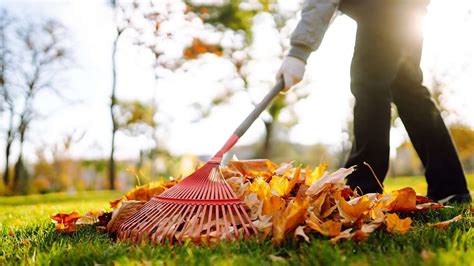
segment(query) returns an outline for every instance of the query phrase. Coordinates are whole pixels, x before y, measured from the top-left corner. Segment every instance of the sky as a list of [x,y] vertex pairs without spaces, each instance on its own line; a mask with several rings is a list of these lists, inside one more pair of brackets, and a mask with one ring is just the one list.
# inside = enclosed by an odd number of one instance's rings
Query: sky
[[[112,79],[111,70],[111,49],[114,36],[113,13],[105,1],[91,0],[0,0],[0,8],[5,8],[13,14],[41,19],[51,17],[60,20],[69,30],[75,64],[64,80],[63,91],[68,98],[74,100],[74,104],[63,102],[51,95],[42,95],[37,103],[42,112],[53,113],[47,119],[34,123],[25,148],[28,159],[35,160],[34,150],[50,147],[72,132],[85,133],[84,137],[72,147],[70,156],[84,158],[95,158],[106,157],[109,151],[111,122],[108,107]],[[210,154],[215,152],[252,108],[248,95],[239,94],[227,105],[215,108],[209,118],[198,122],[191,122],[196,115],[190,106],[194,100],[204,101],[219,91],[224,85],[219,81],[232,73],[232,67],[224,60],[210,56],[205,64],[186,73],[177,73],[156,81],[151,67],[152,61],[147,54],[131,46],[123,45],[119,47],[119,76],[117,92],[119,98],[144,100],[157,99],[160,109],[172,122],[160,130],[160,141],[175,154]],[[357,25],[347,16],[338,16],[330,27],[319,50],[310,56],[304,81],[296,89],[310,91],[310,96],[297,104],[296,111],[299,116],[299,122],[289,133],[290,141],[306,144],[322,143],[338,147],[341,141],[343,128],[351,112],[352,97],[349,88],[349,69]],[[432,75],[448,72],[453,75],[450,93],[445,103],[456,111],[465,123],[474,128],[474,106],[471,102],[474,97],[474,34],[474,14],[468,17],[468,10],[474,11],[474,2],[470,0],[456,0],[452,1],[432,0],[423,28],[425,38],[422,65],[427,86]],[[254,74],[255,93],[250,97],[255,100],[262,96],[269,88],[260,84],[271,84],[281,62],[278,56],[285,52],[276,44],[279,37],[272,28],[273,19],[267,13],[257,17],[253,33],[256,39],[251,49],[259,63],[249,64],[249,70]],[[117,157],[121,159],[136,159],[140,148],[154,145],[147,137],[131,138],[119,133],[117,140]],[[262,136],[264,128],[262,121],[257,121],[239,143],[248,144],[256,142]],[[399,120],[391,135],[392,151],[407,138]],[[297,1],[281,0],[282,8],[296,12],[299,8]],[[290,28],[296,26],[296,21],[291,21]],[[0,117],[1,124],[5,122],[5,117]],[[0,141],[0,150],[5,145]],[[2,153],[0,161],[5,160]]]

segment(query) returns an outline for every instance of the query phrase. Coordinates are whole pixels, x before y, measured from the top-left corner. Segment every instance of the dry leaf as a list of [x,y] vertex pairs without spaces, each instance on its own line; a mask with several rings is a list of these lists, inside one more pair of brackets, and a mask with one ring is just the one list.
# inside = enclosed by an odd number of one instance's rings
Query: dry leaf
[[270,195],[272,196],[266,198],[263,202],[263,215],[272,215],[284,209],[286,205],[286,203],[284,199],[280,197],[274,195]]
[[306,192],[307,195],[312,196],[317,195],[326,183],[327,184],[341,184],[343,183],[345,178],[353,172],[355,171],[355,166],[353,166],[349,168],[342,168],[331,174],[326,174],[311,185]]
[[448,227],[451,223],[459,221],[462,219],[462,215],[458,215],[453,218],[449,220],[440,222],[434,224],[430,224],[431,227],[434,227],[440,229],[444,229]]
[[309,237],[305,234],[304,230],[305,226],[299,226],[295,229],[295,233],[294,234],[296,239],[299,236],[301,236],[305,241],[309,243],[310,241],[309,242]]
[[274,243],[280,244],[283,239],[286,233],[293,230],[300,224],[304,221],[306,210],[309,205],[309,199],[301,197],[297,197],[290,202],[284,211],[278,213],[274,216],[273,239]]
[[311,216],[310,218],[306,220],[306,224],[312,229],[315,230],[323,235],[331,237],[334,237],[340,234],[341,232],[342,227],[342,223],[330,220],[323,222],[316,220],[314,216]]
[[357,198],[353,200],[352,204],[349,204],[349,202],[346,202],[339,193],[336,197],[337,201],[337,205],[340,215],[344,218],[343,221],[352,223],[356,221],[364,215],[368,214],[372,203],[369,199],[367,195],[362,196]]
[[99,220],[99,216],[100,216],[105,212],[101,210],[94,210],[88,212],[76,221],[76,224],[79,225],[91,225],[97,223]]
[[[382,228],[390,232],[405,233],[411,229],[411,218],[400,219],[394,212],[413,212],[444,207],[439,203],[434,203],[428,197],[418,196],[412,188],[404,188],[388,194],[371,193],[360,196],[345,184],[345,178],[354,171],[356,167],[342,168],[332,173],[326,172],[327,164],[321,164],[312,171],[308,166],[302,170],[301,164],[295,167],[293,162],[278,165],[268,160],[253,160],[243,161],[233,160],[219,170],[237,196],[245,203],[249,216],[261,239],[270,238],[277,244],[281,243],[286,236],[290,235],[310,241],[307,235],[308,231],[314,231],[332,238],[330,242],[335,243],[342,239],[350,239],[354,241],[362,241],[368,238],[371,233],[385,224]],[[98,217],[92,212],[84,216],[78,223],[92,223],[99,219],[96,230],[114,233],[123,221],[135,213],[149,200],[155,195],[161,193],[177,183],[176,181],[156,182],[134,188],[122,197],[110,202],[115,211]],[[191,233],[190,225],[182,226],[178,224],[171,227],[169,231],[183,236],[183,240],[188,239],[199,239],[208,243],[214,243],[224,236],[221,232],[228,232],[234,236],[235,230],[243,233],[243,225],[239,224],[235,227],[221,228],[220,234],[216,233],[217,221],[215,217],[210,218],[198,215],[186,218],[193,224],[209,223],[210,239],[206,238],[207,224],[202,231],[196,230]],[[455,218],[431,226],[442,228],[460,218]],[[68,231],[75,231],[75,222],[68,224]],[[66,229],[65,223],[61,222],[56,226]],[[239,221],[238,217],[233,216],[234,220]]]
[[321,178],[325,173],[328,166],[328,164],[326,163],[322,163],[312,171],[310,175],[308,175],[305,179],[305,185],[309,187],[310,186],[317,180]]
[[411,218],[408,217],[404,219],[400,219],[397,214],[393,213],[394,214],[387,214],[385,220],[388,232],[391,232],[403,234],[407,233],[410,230],[412,221]]
[[416,199],[417,201],[416,192],[411,188],[407,187],[402,189],[394,191],[390,194],[393,198],[386,203],[387,207],[386,207],[388,211],[413,211],[417,210],[416,205]]
[[81,216],[76,212],[72,212],[67,214],[65,213],[59,213],[52,216],[51,217],[51,218],[55,224],[55,228],[58,232],[70,234],[76,232],[77,228],[75,223]]

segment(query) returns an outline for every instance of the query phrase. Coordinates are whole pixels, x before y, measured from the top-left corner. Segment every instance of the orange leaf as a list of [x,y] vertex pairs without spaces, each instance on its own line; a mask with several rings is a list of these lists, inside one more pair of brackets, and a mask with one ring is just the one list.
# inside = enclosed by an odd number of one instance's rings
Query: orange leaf
[[273,172],[278,168],[278,165],[274,163],[269,160],[261,159],[255,160],[243,160],[239,161],[233,160],[228,163],[227,167],[231,170],[235,170],[241,173],[242,175],[253,178],[258,177],[262,177],[266,180],[269,180],[273,176]]
[[120,207],[121,204],[124,198],[125,197],[122,197],[118,198],[109,202],[111,208],[115,209],[119,207]]
[[416,205],[416,192],[412,189],[414,188],[407,187],[402,189],[394,191],[390,194],[393,198],[386,203],[387,209],[389,211],[415,211],[417,210]]
[[340,234],[342,227],[342,223],[333,221],[332,220],[328,220],[324,222],[318,221],[311,217],[310,218],[306,220],[306,224],[312,229],[317,231],[323,235],[331,237],[334,237]]
[[82,216],[77,213],[78,212],[72,212],[67,214],[65,213],[58,213],[52,216],[51,217],[51,218],[55,224],[55,227],[58,232],[68,233],[72,233],[76,231],[77,230],[75,222]]
[[264,215],[272,215],[279,211],[283,210],[285,208],[286,204],[285,200],[277,196],[272,195],[264,200],[263,205],[263,209],[262,211]]
[[[149,201],[154,195],[161,194],[166,188],[163,183],[164,182],[153,182],[148,184],[137,187],[133,189],[126,193],[127,194],[123,197],[127,200]],[[172,183],[174,182],[170,182],[168,183]]]
[[309,205],[309,198],[297,197],[291,201],[283,212],[277,213],[274,217],[273,235],[273,239],[274,243],[279,244],[284,238],[286,233],[293,230],[304,221],[306,210]]
[[364,215],[368,213],[370,209],[372,203],[369,199],[367,195],[362,196],[358,198],[351,200],[356,203],[350,204],[343,199],[339,191],[336,195],[337,204],[339,212],[346,222],[354,222]]
[[393,213],[394,214],[387,214],[385,220],[388,232],[391,232],[403,234],[407,233],[410,230],[412,221],[411,218],[408,217],[404,219],[400,219],[397,214]]

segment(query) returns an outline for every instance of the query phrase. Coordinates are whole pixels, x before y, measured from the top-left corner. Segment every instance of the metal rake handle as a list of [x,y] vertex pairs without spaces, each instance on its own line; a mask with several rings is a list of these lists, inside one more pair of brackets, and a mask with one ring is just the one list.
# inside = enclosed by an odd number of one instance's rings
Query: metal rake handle
[[284,87],[284,83],[281,78],[274,87],[270,91],[262,100],[261,102],[257,104],[253,110],[244,120],[237,128],[228,140],[215,156],[210,160],[212,161],[220,163],[222,159],[223,154],[232,148],[241,136],[243,136],[248,129],[268,106]]
[[268,106],[271,102],[279,93],[284,87],[284,85],[283,80],[279,80],[277,83],[267,95],[263,98],[261,102],[256,105],[254,109],[245,119],[238,127],[233,133],[239,137],[243,136],[248,129],[260,115]]

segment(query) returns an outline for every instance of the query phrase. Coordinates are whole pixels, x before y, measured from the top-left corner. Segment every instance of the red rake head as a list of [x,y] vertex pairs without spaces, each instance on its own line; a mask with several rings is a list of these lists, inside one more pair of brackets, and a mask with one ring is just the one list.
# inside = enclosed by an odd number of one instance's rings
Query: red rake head
[[163,243],[167,240],[171,243],[176,241],[180,243],[183,239],[192,239],[195,243],[224,239],[231,240],[258,234],[248,215],[244,204],[235,194],[220,173],[219,162],[212,160],[179,183],[163,193],[153,198],[120,226],[117,235],[118,239],[130,239],[135,243],[150,241],[154,243]]

